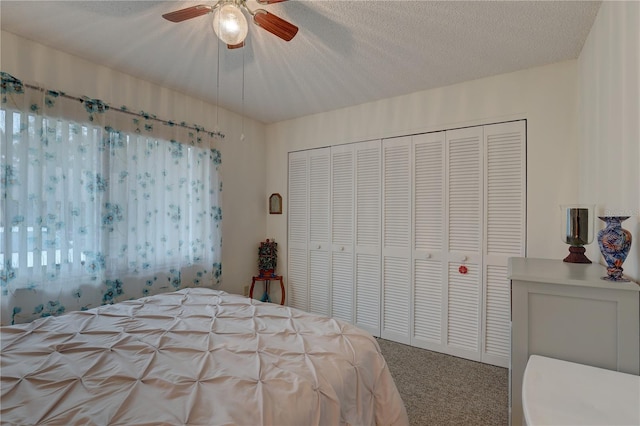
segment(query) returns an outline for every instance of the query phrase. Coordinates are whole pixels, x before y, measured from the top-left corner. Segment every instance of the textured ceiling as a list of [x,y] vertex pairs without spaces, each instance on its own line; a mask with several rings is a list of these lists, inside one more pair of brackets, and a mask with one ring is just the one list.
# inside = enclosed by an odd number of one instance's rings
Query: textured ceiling
[[[600,2],[580,1],[290,1],[264,6],[248,1],[251,8],[263,8],[298,26],[300,30],[292,41],[286,42],[251,24],[245,49],[229,50],[218,44],[211,28],[211,14],[179,23],[170,23],[160,16],[165,13],[197,4],[216,4],[208,1],[1,1],[0,5],[1,29],[126,73],[191,95],[263,122],[269,123],[540,65],[577,58],[599,9]],[[243,61],[244,65],[244,106],[242,101]]]

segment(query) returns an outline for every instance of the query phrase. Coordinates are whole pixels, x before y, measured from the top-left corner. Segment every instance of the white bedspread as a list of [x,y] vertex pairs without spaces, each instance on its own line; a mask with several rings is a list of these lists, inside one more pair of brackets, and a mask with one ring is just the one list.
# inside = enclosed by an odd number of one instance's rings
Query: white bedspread
[[83,424],[262,425],[408,425],[406,411],[377,343],[371,335],[349,324],[279,305],[260,302],[219,291],[198,288],[179,291],[39,320],[26,324],[1,328],[1,393],[0,418],[3,424]]

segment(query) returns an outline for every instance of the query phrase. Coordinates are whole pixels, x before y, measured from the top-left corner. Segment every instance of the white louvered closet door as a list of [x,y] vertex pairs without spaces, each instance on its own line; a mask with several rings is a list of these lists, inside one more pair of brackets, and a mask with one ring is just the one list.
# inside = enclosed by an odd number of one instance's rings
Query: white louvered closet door
[[381,189],[381,147],[379,140],[354,144],[355,168],[355,255],[354,264],[355,290],[355,324],[359,327],[368,331],[375,336],[380,336],[380,303],[381,269],[380,265],[381,249]]
[[406,344],[410,343],[411,269],[411,239],[412,225],[411,221],[412,167],[411,157],[412,151],[412,137],[404,137],[383,140],[382,149],[382,181],[382,207],[383,211],[382,222],[382,312],[381,337]]
[[443,249],[445,217],[444,212],[445,182],[444,163],[445,131],[413,136],[413,269],[414,278],[413,285],[413,303],[412,308],[413,316],[411,345],[442,352],[446,336],[444,332],[446,323],[444,303],[447,286],[443,274],[444,257]]
[[484,143],[486,163],[485,178],[485,216],[484,260],[485,282],[483,300],[484,308],[482,361],[488,363],[509,368],[510,346],[510,283],[507,277],[507,264],[509,256],[525,256],[526,201],[525,194],[525,139],[526,129],[523,121],[484,126]]
[[308,276],[308,180],[308,158],[307,151],[295,152],[289,154],[288,187],[288,249],[287,300],[289,306],[308,311],[308,287],[309,283]]
[[482,269],[483,209],[483,127],[471,127],[446,132],[446,211],[447,223],[445,223],[447,260],[444,273],[447,284],[446,305],[447,313],[446,345],[448,353],[465,358],[480,361],[482,309]]
[[308,151],[309,185],[309,312],[325,315],[331,315],[330,281],[331,275],[329,258],[330,250],[330,170],[331,152],[330,147]]
[[353,144],[331,147],[331,284],[331,316],[352,323],[354,322],[353,314],[354,310],[353,246],[354,232],[354,198],[355,193],[354,184],[355,180],[354,163],[354,151]]

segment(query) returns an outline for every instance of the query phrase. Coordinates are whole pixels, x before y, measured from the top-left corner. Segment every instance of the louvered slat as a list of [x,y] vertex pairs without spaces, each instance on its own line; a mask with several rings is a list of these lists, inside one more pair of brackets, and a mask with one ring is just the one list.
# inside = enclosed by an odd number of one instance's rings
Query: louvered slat
[[450,263],[448,269],[448,328],[447,333],[448,345],[471,351],[478,351],[479,322],[478,311],[480,285],[479,284],[479,266],[474,264],[466,264],[468,270],[468,274],[460,274],[458,270],[460,264],[456,263]]
[[384,140],[382,148],[383,152],[382,162],[383,196],[383,240],[383,269],[382,286],[383,290],[382,315],[382,337],[404,343],[410,343],[410,328],[411,258],[411,161],[412,137],[403,137]]
[[349,322],[353,322],[353,295],[354,291],[353,268],[353,231],[354,209],[354,162],[353,145],[331,148],[331,234],[332,243],[331,276],[331,316]]
[[487,266],[486,281],[487,302],[485,308],[485,325],[484,352],[490,355],[502,357],[508,359],[510,352],[510,286],[507,277],[507,267],[493,266]]
[[309,159],[309,220],[310,234],[309,238],[311,242],[323,241],[325,242],[329,241],[329,189],[330,163],[329,148],[318,150],[314,150]]
[[443,131],[435,134],[424,135],[420,138],[415,137],[414,156],[414,237],[415,241],[414,248],[419,250],[442,251],[443,208],[444,186],[443,171],[443,151],[444,139]]
[[354,192],[353,165],[353,153],[350,149],[349,151],[332,152],[332,191],[331,195],[332,199],[332,243],[337,244],[349,245],[353,244],[353,212],[354,208],[353,203]]
[[355,266],[356,276],[356,292],[357,296],[356,313],[356,325],[366,329],[375,335],[379,335],[380,321],[380,273],[379,256],[375,255],[361,254],[356,254],[356,262]]
[[385,248],[408,248],[410,243],[411,221],[411,206],[410,155],[411,149],[410,138],[399,138],[399,140],[385,141],[383,148],[383,224],[383,243]]
[[288,256],[288,268],[289,272],[288,277],[288,290],[286,298],[289,306],[307,311],[308,309],[308,277],[307,279],[308,269],[307,249],[292,249],[290,246]]
[[464,252],[481,252],[480,240],[481,234],[481,215],[482,177],[479,161],[481,157],[480,146],[481,138],[477,135],[467,137],[453,138],[448,141],[449,160],[448,165],[448,205],[449,221],[448,234],[449,251]]
[[325,315],[330,315],[330,277],[329,270],[330,192],[330,148],[321,148],[309,152],[309,241],[310,245],[309,258],[309,312]]
[[289,227],[289,242],[304,244],[306,246],[308,237],[307,202],[307,159],[306,155],[299,155],[300,153],[290,154],[289,165],[288,223]]
[[308,300],[308,200],[308,157],[306,152],[289,153],[288,200],[288,257],[287,268],[288,272],[287,297],[288,305],[305,311],[309,309]]
[[413,333],[416,338],[428,340],[437,343],[441,343],[442,315],[443,304],[442,289],[442,264],[438,261],[432,261],[416,260],[414,268],[414,279],[415,283],[414,298],[413,302],[414,306]]
[[332,309],[331,316],[349,322],[353,322],[352,312],[353,300],[353,262],[352,253],[342,252],[333,252],[332,257]]
[[377,146],[369,148],[356,149],[356,230],[356,245],[363,246],[380,246],[380,201],[381,197],[380,190],[380,148]]
[[381,222],[380,218],[381,188],[381,145],[379,141],[355,143],[355,204],[356,208],[355,225],[355,261],[354,265],[355,287],[355,310],[354,314],[356,325],[377,336],[380,336],[380,291],[381,281],[380,270]]
[[309,312],[330,316],[329,284],[328,262],[329,258],[329,251],[311,250],[309,254],[309,266],[310,270],[309,279]]
[[383,333],[392,333],[392,337],[405,337],[408,341],[409,331],[410,281],[409,266],[410,260],[405,258],[385,257],[384,261],[383,292]]
[[505,368],[510,365],[510,286],[506,276],[508,258],[512,256],[523,256],[525,244],[525,160],[524,152],[525,136],[525,121],[518,121],[484,126],[486,159],[485,244],[485,269],[484,322],[482,360]]
[[487,254],[494,255],[509,255],[516,256],[521,254],[523,245],[522,236],[524,225],[523,208],[524,200],[523,185],[522,134],[518,132],[506,132],[508,133],[489,134],[486,139],[487,148],[487,229],[486,242]]

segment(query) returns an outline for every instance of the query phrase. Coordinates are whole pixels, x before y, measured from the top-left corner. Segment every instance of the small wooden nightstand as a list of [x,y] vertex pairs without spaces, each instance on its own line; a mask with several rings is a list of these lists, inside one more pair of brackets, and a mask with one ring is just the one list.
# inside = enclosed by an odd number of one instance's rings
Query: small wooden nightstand
[[271,301],[269,294],[270,281],[279,281],[281,289],[281,299],[280,304],[284,306],[285,300],[285,290],[283,281],[283,277],[279,275],[261,275],[252,277],[252,283],[250,288],[249,297],[253,299],[253,294],[255,283],[258,281],[263,281],[265,286],[265,292],[260,301],[272,302]]

